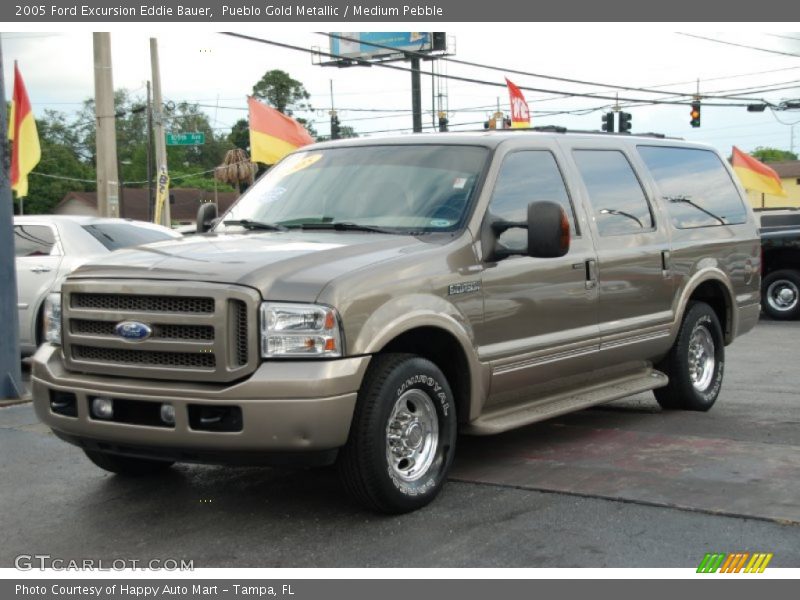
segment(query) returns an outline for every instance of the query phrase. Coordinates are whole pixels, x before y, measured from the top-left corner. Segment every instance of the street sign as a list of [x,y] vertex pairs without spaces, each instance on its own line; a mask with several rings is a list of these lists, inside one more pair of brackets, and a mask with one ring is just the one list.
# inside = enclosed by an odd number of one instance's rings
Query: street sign
[[172,133],[166,132],[166,145],[171,146],[194,145],[203,145],[205,142],[205,132]]

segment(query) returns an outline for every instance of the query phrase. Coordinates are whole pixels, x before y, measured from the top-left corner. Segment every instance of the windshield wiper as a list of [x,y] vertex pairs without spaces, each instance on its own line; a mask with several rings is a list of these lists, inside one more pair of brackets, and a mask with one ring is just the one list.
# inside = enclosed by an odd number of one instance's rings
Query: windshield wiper
[[613,209],[604,208],[599,210],[599,214],[621,216],[628,218],[634,221],[638,224],[640,228],[644,229],[644,225],[640,219],[634,215],[630,213],[624,211]]
[[242,219],[240,220],[227,220],[222,223],[225,225],[229,225],[240,226],[252,230],[279,231],[286,231],[287,228],[278,224],[270,223],[247,219]]
[[720,222],[720,224],[725,225],[727,224],[723,218],[719,216],[699,205],[686,196],[665,196],[664,199],[670,202],[677,203],[682,203],[690,205]]
[[322,230],[349,231],[360,231],[393,234],[397,234],[399,232],[369,225],[365,225],[343,221],[331,222],[303,223],[298,225],[300,229],[307,230],[313,230],[317,229]]

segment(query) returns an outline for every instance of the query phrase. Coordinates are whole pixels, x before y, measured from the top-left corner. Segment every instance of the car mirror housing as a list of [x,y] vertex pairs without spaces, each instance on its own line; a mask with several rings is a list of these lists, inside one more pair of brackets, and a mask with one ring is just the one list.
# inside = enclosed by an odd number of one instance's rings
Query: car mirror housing
[[[539,201],[528,204],[526,222],[515,222],[489,217],[486,221],[482,238],[484,249],[484,259],[490,263],[515,255],[525,255],[538,258],[554,258],[566,255],[570,246],[570,225],[566,213],[559,204],[549,201]],[[499,237],[506,231],[513,228],[527,229],[527,245],[525,250],[511,250],[499,244]]]

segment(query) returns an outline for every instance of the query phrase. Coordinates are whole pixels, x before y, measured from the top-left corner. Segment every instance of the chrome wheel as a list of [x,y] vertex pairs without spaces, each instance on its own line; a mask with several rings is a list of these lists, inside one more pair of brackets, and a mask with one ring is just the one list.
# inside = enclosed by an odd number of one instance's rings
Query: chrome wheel
[[386,453],[387,461],[395,475],[402,480],[409,482],[418,480],[426,474],[435,457],[439,438],[439,425],[435,407],[429,395],[419,389],[410,389],[399,396],[391,412],[386,429]]
[[702,392],[706,390],[710,384],[713,378],[716,364],[714,342],[710,331],[705,327],[701,325],[696,328],[693,332],[689,343],[688,354],[688,358],[689,374],[693,385],[695,389]]
[[766,297],[767,301],[772,309],[779,312],[783,312],[793,310],[797,305],[800,298],[800,291],[794,282],[784,279],[780,279],[771,283],[767,288]]

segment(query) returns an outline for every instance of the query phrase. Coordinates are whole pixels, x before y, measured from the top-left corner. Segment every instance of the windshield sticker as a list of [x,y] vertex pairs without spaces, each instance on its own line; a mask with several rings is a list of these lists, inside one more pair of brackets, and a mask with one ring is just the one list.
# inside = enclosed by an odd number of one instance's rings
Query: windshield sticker
[[287,190],[285,187],[278,186],[269,190],[265,195],[263,199],[264,203],[274,201],[281,197]]
[[463,177],[459,177],[454,180],[453,187],[453,189],[464,189],[466,185],[468,179]]
[[324,156],[320,153],[319,153],[306,156],[298,160],[293,161],[285,166],[281,165],[278,167],[277,172],[273,172],[273,177],[279,178],[279,179],[298,172],[311,166],[320,160]]
[[446,219],[431,219],[430,222],[430,226],[435,227],[448,227],[451,223],[452,222]]

